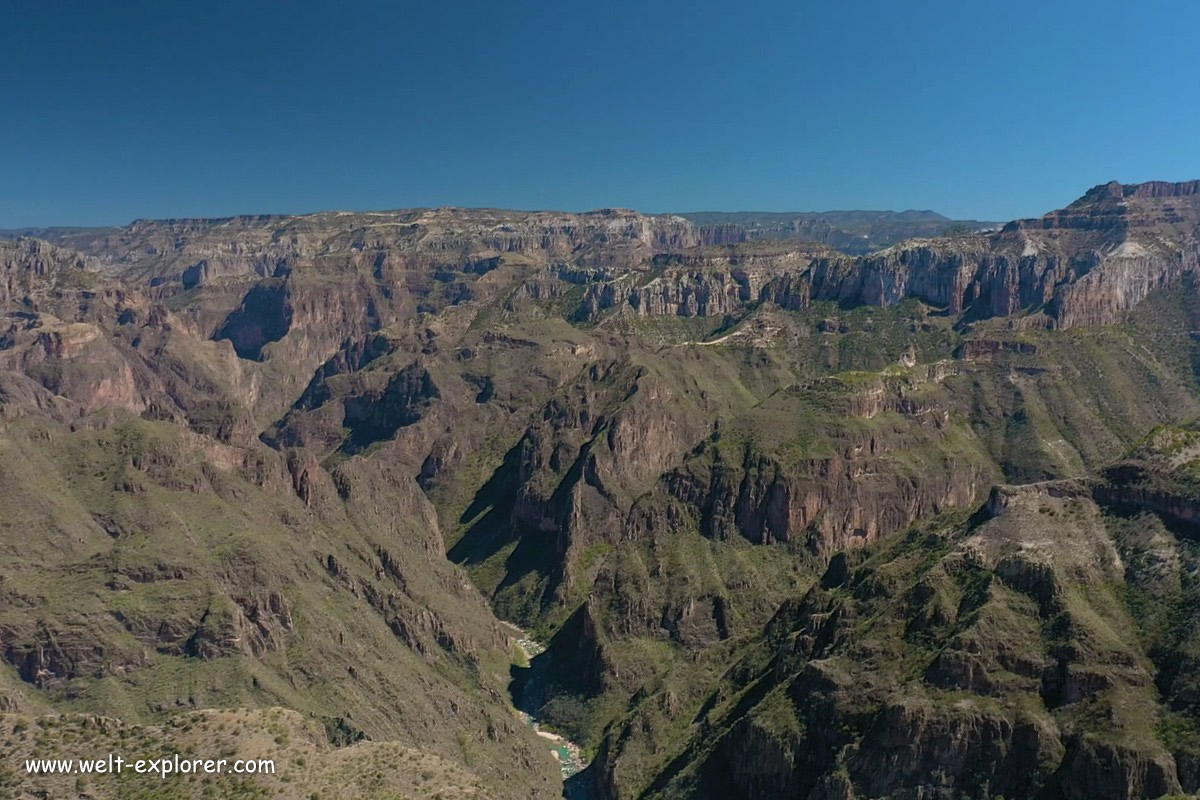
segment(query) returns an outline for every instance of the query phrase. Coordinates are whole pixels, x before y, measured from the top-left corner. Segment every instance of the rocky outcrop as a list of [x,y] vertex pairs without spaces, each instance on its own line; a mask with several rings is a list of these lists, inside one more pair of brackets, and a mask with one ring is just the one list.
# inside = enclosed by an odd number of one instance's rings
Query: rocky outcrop
[[636,497],[709,431],[707,421],[689,413],[695,400],[685,390],[643,370],[616,364],[593,364],[584,379],[550,401],[542,412],[542,419],[527,430],[518,448],[517,487],[510,519],[518,530],[539,531],[553,536],[553,551],[564,570],[555,576],[554,584],[568,590],[575,584],[575,556],[590,546],[622,538],[622,520]]
[[[1119,509],[1132,509],[1145,510],[1160,514],[1188,525],[1200,527],[1200,498],[1184,496],[1168,491],[1158,490],[1143,485],[1129,484],[1119,479],[1111,483],[1099,483],[1094,490],[1094,496],[1099,503]],[[1109,472],[1111,477],[1119,476],[1121,472]]]
[[757,459],[731,471],[717,470],[711,484],[698,486],[675,474],[668,479],[669,492],[699,508],[704,533],[717,539],[739,534],[759,543],[799,541],[823,558],[845,547],[862,547],[941,509],[968,506],[974,501],[987,471],[977,466],[948,462],[946,473],[919,478],[880,477],[870,483],[859,480],[865,474],[887,475],[886,447],[878,440],[849,441],[848,448],[869,453],[867,459],[842,454],[784,471],[770,459]]
[[729,251],[689,254],[668,254],[655,257],[650,264],[652,271],[664,273],[644,283],[636,273],[612,278],[601,275],[585,275],[586,289],[580,308],[581,317],[592,320],[608,309],[625,309],[635,316],[717,316],[739,312],[754,304],[768,300],[786,308],[803,309],[810,300],[805,273],[817,252],[811,248],[791,246],[745,252]]
[[417,422],[432,403],[440,397],[440,392],[431,375],[420,363],[415,362],[408,367],[395,373],[381,392],[348,397],[344,402],[344,426],[351,431],[347,449],[360,450],[372,443],[390,438],[401,428]]
[[684,259],[657,257],[654,264],[665,273],[646,284],[629,275],[589,285],[581,311],[591,319],[605,309],[618,308],[635,315],[707,316],[739,312],[767,300],[786,308],[800,308],[817,299],[888,307],[911,297],[958,315],[972,309],[978,316],[1014,316],[1034,311],[1045,314],[1046,323],[1061,328],[1114,323],[1155,289],[1175,285],[1197,269],[1200,252],[1200,205],[1190,184],[1148,184],[1125,187],[1115,183],[1092,191],[1071,207],[1037,220],[1018,221],[995,233],[904,242],[882,251],[853,258],[800,248],[763,255],[749,249],[744,259],[736,249]]
[[53,292],[56,286],[64,282],[68,283],[75,277],[94,266],[82,255],[74,251],[58,247],[37,239],[24,238],[11,241],[0,239],[0,306],[6,306],[11,302],[23,303],[28,306],[36,304],[38,297],[47,292]]
[[250,291],[243,300],[241,305],[226,321],[214,338],[219,339],[229,339],[239,357],[261,360],[263,347],[267,344],[280,340],[288,333],[292,325],[294,312],[289,302],[287,287],[283,285],[259,285]]
[[991,360],[998,356],[1013,354],[1020,355],[1037,355],[1037,346],[1031,342],[978,338],[964,341],[956,350],[954,354],[956,358],[971,360]]
[[[943,443],[952,431],[948,410],[926,396],[918,400],[905,380],[877,379],[846,388],[838,382],[820,382],[791,390],[800,403],[835,402],[841,406],[837,419],[805,443],[802,450],[786,444],[773,454],[748,445],[740,451],[719,445],[724,435],[718,432],[715,444],[685,467],[668,473],[662,481],[666,493],[692,509],[702,533],[717,540],[739,535],[761,544],[798,541],[823,558],[845,547],[861,547],[944,509],[969,507],[989,483],[991,465]],[[859,427],[845,420],[874,418],[888,413],[895,422]],[[663,523],[654,517],[642,517],[636,524],[649,527]],[[918,452],[923,467],[910,471],[909,466]]]
[[125,408],[138,414],[147,408],[146,399],[135,377],[135,370],[99,327],[86,323],[63,324],[48,321],[31,329],[23,330],[10,329],[9,349],[0,349],[0,368],[27,375],[55,394],[75,401],[85,413],[102,408]]

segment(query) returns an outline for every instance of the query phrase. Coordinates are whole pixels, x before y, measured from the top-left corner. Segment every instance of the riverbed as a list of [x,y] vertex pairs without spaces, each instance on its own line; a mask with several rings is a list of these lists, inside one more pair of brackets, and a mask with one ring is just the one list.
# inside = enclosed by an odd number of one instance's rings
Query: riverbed
[[573,781],[569,780],[587,766],[580,746],[556,733],[542,729],[536,715],[545,702],[548,680],[548,657],[539,658],[546,650],[545,645],[532,638],[527,632],[513,625],[506,623],[515,644],[521,649],[529,664],[520,681],[514,679],[512,686],[514,706],[521,717],[542,738],[546,740],[548,748],[558,761],[564,782],[564,796],[570,800],[589,800],[590,796],[584,781]]

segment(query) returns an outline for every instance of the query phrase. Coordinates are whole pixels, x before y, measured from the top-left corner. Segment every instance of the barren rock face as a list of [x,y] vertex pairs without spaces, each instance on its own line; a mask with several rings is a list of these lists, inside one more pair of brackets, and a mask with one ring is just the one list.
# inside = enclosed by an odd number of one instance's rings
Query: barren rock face
[[77,252],[55,246],[43,241],[32,239],[22,239],[15,241],[0,240],[0,275],[4,276],[0,284],[0,301],[6,304],[24,299],[32,290],[41,289],[48,284],[52,285],[62,279],[69,280],[73,274],[84,271],[88,266],[88,260]]
[[[754,258],[717,252],[680,262],[661,257],[655,261],[666,271],[643,288],[629,282],[610,280],[589,286],[584,313],[628,306],[631,313],[645,315],[713,316],[730,313],[738,308],[768,300],[784,307],[803,307],[815,299],[886,306],[912,297],[959,314],[970,311],[987,316],[1011,316],[1041,309],[1047,316],[1047,323],[1062,328],[1114,322],[1156,288],[1174,285],[1196,270],[1200,233],[1200,210],[1193,183],[1157,183],[1123,187],[1114,183],[1091,191],[1070,208],[1036,220],[1021,220],[993,234],[900,243],[882,252],[851,258],[808,248],[761,247]],[[771,277],[755,280],[762,269]]]

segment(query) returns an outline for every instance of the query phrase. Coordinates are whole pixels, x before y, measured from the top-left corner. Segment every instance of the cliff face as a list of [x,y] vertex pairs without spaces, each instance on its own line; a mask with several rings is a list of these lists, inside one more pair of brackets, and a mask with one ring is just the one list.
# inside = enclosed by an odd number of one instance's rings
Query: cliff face
[[1105,253],[1093,251],[1041,252],[1035,242],[1017,247],[998,238],[994,243],[959,243],[948,247],[942,243],[906,245],[901,249],[851,260],[841,256],[811,258],[800,251],[774,260],[769,275],[732,267],[715,258],[698,271],[673,270],[643,286],[607,282],[589,286],[582,311],[590,319],[603,310],[628,306],[629,313],[646,316],[709,316],[733,313],[768,301],[785,308],[803,308],[817,299],[888,307],[911,297],[958,314],[977,309],[985,316],[1014,316],[1030,308],[1043,310],[1047,325],[1063,328],[1116,322],[1154,289],[1175,285],[1198,267],[1196,245],[1156,252],[1134,240],[1122,242]]
[[881,252],[855,257],[824,254],[810,247],[761,248],[744,256],[732,250],[683,259],[657,258],[654,265],[663,272],[647,282],[634,278],[602,279],[588,287],[581,312],[590,319],[606,309],[619,309],[635,315],[713,316],[732,313],[768,301],[786,308],[801,308],[818,299],[888,307],[911,297],[958,314],[971,311],[980,316],[1014,316],[1033,310],[1043,317],[1041,324],[1062,328],[1115,322],[1156,288],[1175,285],[1196,270],[1200,244],[1200,207],[1191,183],[1176,184],[1157,183],[1125,187],[1115,183],[1091,191],[1075,205],[1040,219],[1015,222],[995,233],[900,243]]
[[1102,470],[1091,490],[1096,501],[1106,506],[1133,512],[1148,511],[1179,524],[1186,530],[1200,525],[1200,433],[1194,421],[1181,426],[1165,425],[1154,428],[1128,453],[1126,458]]
[[6,306],[10,303],[23,303],[30,308],[40,299],[53,301],[56,288],[60,285],[82,286],[89,282],[88,270],[96,267],[83,254],[34,239],[22,238],[12,241],[0,239],[0,302]]
[[772,450],[753,440],[742,440],[738,430],[721,429],[713,443],[684,467],[663,477],[667,494],[692,508],[703,534],[721,540],[737,534],[760,544],[797,541],[822,559],[841,549],[861,547],[946,508],[970,506],[993,476],[991,465],[976,452],[961,447],[954,439],[960,432],[937,394],[925,392],[930,375],[921,375],[914,379],[877,378],[848,385],[834,381],[820,381],[810,386],[793,387],[757,413],[786,415],[786,406],[831,408],[821,425],[796,431],[791,440]]
[[680,217],[644,215],[616,208],[583,214],[446,209],[362,213],[328,212],[303,216],[249,216],[212,220],[141,220],[88,241],[84,249],[109,269],[153,285],[164,296],[221,279],[281,277],[297,269],[316,264],[331,268],[372,266],[390,256],[417,267],[441,264],[479,268],[486,260],[479,253],[523,255],[546,262],[584,257],[583,261],[629,265],[657,251],[687,249],[700,241],[691,225]]

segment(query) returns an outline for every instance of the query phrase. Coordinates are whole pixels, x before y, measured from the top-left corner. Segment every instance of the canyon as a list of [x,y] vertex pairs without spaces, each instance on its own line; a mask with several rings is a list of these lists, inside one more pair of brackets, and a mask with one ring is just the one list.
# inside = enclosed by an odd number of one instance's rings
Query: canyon
[[[519,711],[578,746],[587,767],[567,777],[570,795],[608,798],[1152,798],[1200,791],[1199,643],[1195,625],[1200,395],[1200,182],[1097,185],[1065,209],[1003,225],[954,222],[927,212],[809,215],[572,213],[450,208],[138,221],[122,228],[25,230],[0,236],[0,549],[0,703],[8,752],[27,751],[20,727],[42,719],[74,737],[100,717],[168,737],[229,719],[290,759],[300,746],[323,796],[341,796],[334,762],[371,763],[402,753],[379,781],[445,797],[553,798],[565,791],[559,765]],[[538,691],[512,701],[534,639]],[[271,784],[281,797],[314,793]]]

